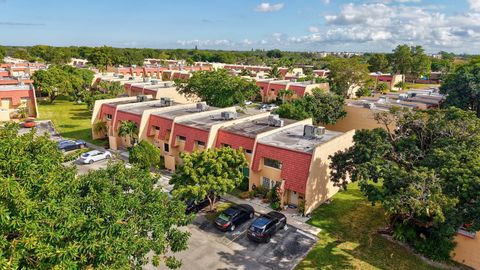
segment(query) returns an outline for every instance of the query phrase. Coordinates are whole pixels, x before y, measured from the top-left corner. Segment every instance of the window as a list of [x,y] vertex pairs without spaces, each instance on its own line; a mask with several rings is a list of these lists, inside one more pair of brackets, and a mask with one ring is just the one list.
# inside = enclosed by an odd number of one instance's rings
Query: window
[[265,177],[263,177],[262,180],[262,186],[265,188],[270,189],[271,187],[271,182],[272,182],[269,178]]
[[168,143],[164,143],[164,152],[169,152],[169,144]]
[[112,118],[112,114],[106,114],[106,120],[112,120],[113,116]]
[[196,145],[199,146],[205,147],[205,142],[201,141],[196,141]]
[[280,161],[272,159],[266,158],[264,158],[264,165],[270,167],[278,169],[281,169],[282,167],[282,163]]
[[222,145],[221,143],[222,147],[230,147],[231,149],[231,145],[222,143]]
[[246,149],[245,148],[245,153],[250,154],[252,154],[252,150]]
[[161,128],[157,126],[153,126],[154,130],[159,131],[160,129]]
[[186,141],[186,137],[182,136],[177,136],[176,140],[177,138],[177,141],[180,141],[185,142]]

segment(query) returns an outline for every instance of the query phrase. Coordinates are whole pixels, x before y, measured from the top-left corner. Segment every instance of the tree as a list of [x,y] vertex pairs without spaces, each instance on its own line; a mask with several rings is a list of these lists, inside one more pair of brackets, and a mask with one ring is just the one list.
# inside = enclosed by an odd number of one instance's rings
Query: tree
[[90,63],[96,67],[101,71],[107,71],[108,67],[113,65],[113,61],[112,56],[110,52],[109,51],[109,47],[104,46],[106,47],[95,48],[93,52],[87,58]]
[[329,66],[332,88],[336,90],[335,92],[340,95],[347,97],[352,88],[357,87],[361,87],[365,84],[369,77],[368,64],[363,63],[359,60],[355,58],[348,59],[336,59],[330,62]]
[[[390,113],[381,113],[375,118],[385,125],[385,129],[363,130],[357,131],[354,137],[355,145],[345,151],[336,153],[331,159],[332,181],[346,188],[350,176],[351,181],[358,182],[361,189],[372,203],[381,203],[389,218],[394,237],[410,244],[420,252],[433,259],[442,260],[448,259],[453,246],[453,238],[460,227],[465,224],[471,224],[470,230],[475,231],[480,230],[480,206],[477,202],[480,198],[480,153],[477,149],[480,145],[480,119],[470,112],[466,112],[456,108],[446,110],[414,111],[395,109]],[[393,123],[395,130],[388,129]]]
[[322,89],[316,88],[312,90],[312,95],[308,94],[301,98],[288,102],[283,103],[275,112],[281,117],[298,120],[302,120],[308,118],[313,118],[313,121],[317,124],[335,124],[337,120],[346,116],[346,112],[344,108],[345,102],[344,98],[342,96],[331,93],[325,93]]
[[252,74],[252,72],[250,70],[246,69],[242,69],[240,73],[238,74],[241,76],[249,76],[249,78]]
[[374,54],[368,59],[369,69],[372,72],[387,72],[389,68],[389,63],[387,57],[384,55],[386,54]]
[[459,67],[454,73],[447,76],[440,88],[440,92],[447,95],[446,101],[444,107],[453,106],[466,110],[474,111],[479,118],[480,116],[480,62],[473,61],[468,64]]
[[98,134],[107,134],[108,130],[107,123],[104,121],[98,121],[94,123],[93,127],[92,127],[94,132]]
[[362,87],[356,92],[356,96],[359,97],[367,97],[372,96],[372,90],[371,92],[370,88],[366,87]]
[[292,97],[295,93],[294,91],[287,89],[283,89],[278,91],[278,95],[282,96],[281,97],[282,103],[285,103],[286,99],[287,101],[287,96],[288,98]]
[[121,137],[127,138],[130,140],[130,144],[133,145],[135,141],[135,140],[138,136],[138,127],[136,123],[132,121],[128,120],[124,120],[126,121],[121,121],[118,130],[118,135]]
[[418,78],[422,75],[425,75],[430,73],[431,69],[431,61],[429,57],[425,53],[424,49],[420,46],[416,46],[411,48],[412,53],[411,68],[411,74],[414,75],[414,78]]
[[388,85],[385,83],[379,83],[376,87],[376,91],[381,93],[384,94],[388,92]]
[[182,94],[189,98],[198,97],[212,106],[221,107],[226,107],[238,104],[243,105],[245,101],[254,98],[259,91],[259,87],[254,83],[243,78],[231,75],[226,69],[220,69],[215,71],[203,71],[195,72],[191,78],[186,83],[176,82],[178,91]]
[[159,148],[145,140],[142,140],[141,142],[129,149],[129,162],[138,166],[143,169],[149,170],[151,168],[159,169],[161,166],[161,152]]
[[268,73],[267,76],[269,78],[273,78],[278,79],[282,78],[282,75],[278,67],[279,66],[274,65]]
[[281,51],[278,49],[273,49],[275,50],[271,50],[267,51],[266,56],[270,58],[281,58],[283,55],[282,51]]
[[391,57],[391,64],[393,72],[397,74],[401,74],[405,75],[410,73],[411,72],[412,62],[412,53],[409,46],[407,45],[398,45],[394,51],[393,49],[393,53]]
[[230,192],[241,183],[244,176],[242,170],[247,164],[245,156],[242,149],[234,149],[227,146],[222,148],[210,149],[203,151],[198,151],[188,154],[182,155],[183,163],[175,172],[171,179],[170,184],[174,185],[173,193],[174,197],[199,201],[208,198],[210,205],[210,210],[214,210],[216,199],[220,196]]
[[0,63],[3,63],[4,61],[4,59],[6,55],[6,50],[5,48],[0,46]]
[[399,82],[393,86],[396,87],[400,89],[401,90],[405,89],[406,87],[406,83],[404,82]]
[[[155,265],[163,262],[171,268],[179,267],[180,263],[171,254],[187,249],[188,232],[181,231],[179,227],[187,224],[190,219],[185,216],[185,204],[171,198],[160,189],[152,188],[158,179],[143,170],[136,168],[127,169],[122,163],[111,164],[105,169],[99,170],[77,178],[75,166],[63,166],[63,154],[57,150],[56,143],[45,136],[37,136],[34,131],[19,136],[17,124],[8,124],[0,129],[0,183],[2,187],[0,194],[0,225],[2,237],[0,248],[0,266],[9,269],[139,269],[150,261]],[[155,254],[148,259],[147,255],[151,250]]]

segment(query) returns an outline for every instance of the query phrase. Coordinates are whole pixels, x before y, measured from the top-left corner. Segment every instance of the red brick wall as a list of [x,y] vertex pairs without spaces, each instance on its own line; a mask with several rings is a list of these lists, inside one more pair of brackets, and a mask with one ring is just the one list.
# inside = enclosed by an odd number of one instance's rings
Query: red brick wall
[[167,134],[167,130],[171,130],[172,128],[173,120],[164,118],[156,115],[150,115],[148,127],[148,133],[146,134],[151,134],[153,131],[153,126],[156,126],[160,128],[158,138],[162,140],[164,140]]
[[134,122],[136,123],[138,128],[140,128],[141,118],[141,116],[139,115],[126,112],[122,111],[118,111],[116,116],[115,119],[115,129],[118,129],[119,126],[121,121],[125,121],[129,120]]
[[290,85],[288,89],[294,91],[297,96],[302,97],[305,95],[306,86],[302,86]]
[[269,92],[268,91],[269,82],[263,82],[257,81],[256,84],[258,86],[262,89],[262,88],[264,89],[260,91],[263,91],[264,96],[265,95]]
[[17,106],[21,105],[21,98],[26,97],[27,97],[33,102],[34,97],[33,90],[14,90],[6,91],[2,90],[1,92],[0,90],[0,99],[3,98],[9,98],[12,100],[12,104],[13,106]]
[[232,148],[237,149],[241,147],[248,150],[253,150],[254,146],[255,140],[256,139],[236,134],[234,134],[224,130],[219,130],[218,133],[216,142],[215,147],[218,147],[217,148],[222,146],[222,144],[227,144],[231,146]]
[[143,94],[143,87],[136,86],[132,86],[130,90],[131,91],[131,95],[138,95]]
[[260,171],[260,166],[262,158],[270,158],[282,162],[281,176],[285,181],[285,189],[294,191],[305,194],[306,186],[309,174],[309,170],[312,156],[311,154],[298,152],[294,151],[261,144],[257,144],[256,150],[255,150],[252,168],[255,171]]
[[177,136],[184,136],[186,139],[184,151],[192,152],[194,148],[195,141],[202,141],[206,143],[208,142],[209,131],[208,133],[208,131],[195,128],[186,126],[181,124],[175,123],[172,138],[173,142],[175,142]]
[[102,106],[100,112],[100,119],[105,120],[106,120],[106,118],[105,114],[111,114],[113,119],[114,116],[115,118],[115,113],[116,109],[115,107],[108,104],[102,104]]
[[152,95],[153,98],[155,98],[157,93],[157,92],[158,91],[154,90],[145,89],[143,90],[145,95]]

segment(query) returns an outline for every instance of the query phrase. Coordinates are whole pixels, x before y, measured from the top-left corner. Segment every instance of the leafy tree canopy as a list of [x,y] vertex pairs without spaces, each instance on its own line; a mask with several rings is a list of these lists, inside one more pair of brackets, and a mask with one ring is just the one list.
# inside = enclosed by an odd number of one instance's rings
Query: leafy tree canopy
[[432,258],[440,260],[448,259],[454,246],[452,241],[458,229],[464,224],[471,224],[470,230],[475,231],[480,230],[480,151],[480,119],[470,112],[466,112],[456,108],[446,110],[437,110],[413,112],[395,109],[390,113],[381,113],[375,117],[383,124],[393,124],[398,128],[394,131],[388,129],[360,130],[354,136],[355,145],[344,152],[338,152],[332,157],[332,180],[346,188],[348,177],[359,183],[361,189],[371,202],[380,202],[390,218],[390,225],[396,238],[409,242],[420,252]]
[[233,149],[229,147],[210,149],[203,151],[198,151],[188,154],[182,155],[183,163],[175,172],[170,182],[174,187],[173,193],[176,197],[198,201],[208,198],[210,205],[210,209],[213,210],[216,198],[231,191],[241,183],[244,176],[242,170],[247,164],[245,156],[242,149]]
[[160,160],[161,154],[160,149],[146,140],[143,140],[133,147],[129,149],[129,162],[135,164],[140,167],[144,169],[156,168],[160,168],[161,164],[161,158]]
[[447,77],[440,88],[440,90],[443,94],[447,94],[447,98],[444,106],[454,106],[466,110],[471,110],[475,112],[478,117],[480,117],[480,61],[478,62],[472,61],[471,63],[461,66],[452,74]]
[[259,87],[254,83],[243,78],[231,75],[226,69],[220,69],[216,71],[203,71],[195,72],[191,78],[185,83],[177,82],[177,87],[180,93],[188,97],[198,97],[212,106],[221,107],[226,107],[238,104],[243,105],[245,101],[254,98],[259,91]]
[[346,116],[346,112],[344,108],[345,101],[342,96],[331,93],[326,93],[321,89],[317,88],[312,90],[312,95],[308,94],[301,98],[288,102],[283,103],[275,112],[281,117],[299,120],[308,118],[312,118],[316,124],[335,124],[337,120]]
[[330,70],[330,76],[332,87],[332,89],[335,89],[336,93],[345,97],[347,97],[348,93],[352,88],[357,86],[361,87],[365,84],[369,77],[368,64],[362,62],[356,58],[351,58],[349,59],[338,59],[331,61],[328,66]]
[[[0,194],[0,229],[2,235],[0,242],[0,267],[7,269],[139,269],[150,260],[156,265],[163,263],[170,267],[179,267],[181,263],[170,254],[186,249],[189,234],[178,229],[190,221],[184,214],[185,208],[184,203],[171,199],[166,193],[152,187],[157,180],[145,171],[137,168],[128,169],[121,163],[111,164],[105,169],[95,171],[77,178],[75,166],[63,166],[63,154],[57,150],[56,144],[46,136],[36,136],[33,131],[20,137],[16,124],[7,124],[0,132],[0,183],[2,187]],[[151,250],[156,254],[148,259],[147,255]]]

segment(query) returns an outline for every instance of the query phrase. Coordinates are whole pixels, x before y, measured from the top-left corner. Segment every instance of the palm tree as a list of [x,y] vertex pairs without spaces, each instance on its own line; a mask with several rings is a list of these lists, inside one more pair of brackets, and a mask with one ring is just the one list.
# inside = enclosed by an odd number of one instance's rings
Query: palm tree
[[274,78],[278,79],[282,77],[282,75],[280,71],[276,65],[275,66],[274,65],[268,73],[267,76],[269,78]]
[[93,131],[98,134],[107,134],[108,128],[107,130],[107,125],[105,121],[97,121],[93,126]]
[[240,73],[238,74],[241,76],[251,76],[251,72],[247,69],[242,69]]
[[23,119],[27,117],[28,115],[28,107],[24,106],[26,107],[20,107],[18,108],[16,113],[17,113],[18,118]]
[[281,96],[282,104],[285,103],[286,98],[289,97],[289,99],[292,95],[293,97],[294,91],[290,90],[286,89],[288,90],[282,89],[284,90],[280,90],[279,89],[278,94]]
[[122,121],[120,122],[120,126],[118,131],[118,135],[121,137],[127,138],[127,136],[130,140],[130,144],[132,145],[134,144],[134,140],[138,135],[138,128],[136,123],[132,121],[128,120],[124,121]]

